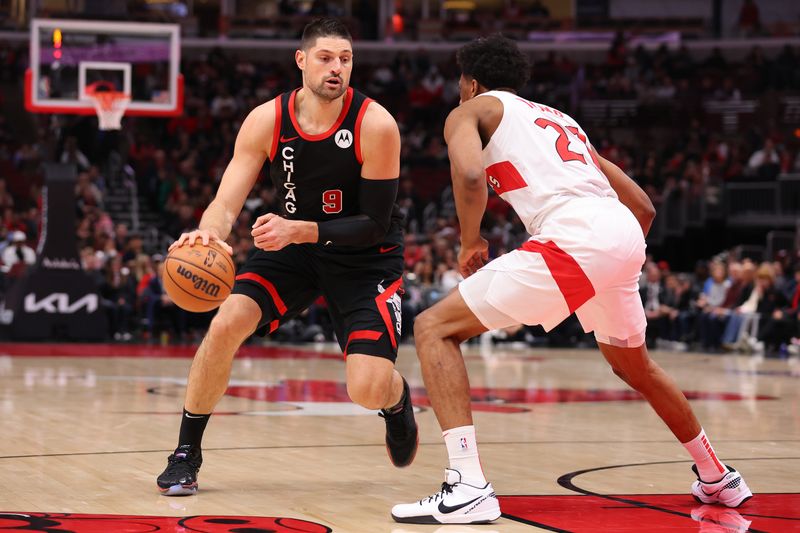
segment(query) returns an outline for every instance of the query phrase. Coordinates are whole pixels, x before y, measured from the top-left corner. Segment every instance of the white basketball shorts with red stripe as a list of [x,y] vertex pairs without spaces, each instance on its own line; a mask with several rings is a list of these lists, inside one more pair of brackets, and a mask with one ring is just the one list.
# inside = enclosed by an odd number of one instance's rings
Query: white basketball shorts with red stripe
[[646,247],[641,228],[631,211],[614,198],[573,198],[550,214],[534,236],[521,247],[490,262],[459,285],[459,291],[468,306],[486,328],[492,330],[519,324],[540,325],[548,332],[574,312],[586,332],[594,331],[598,342],[624,347],[637,347],[644,343],[646,322],[638,285]]

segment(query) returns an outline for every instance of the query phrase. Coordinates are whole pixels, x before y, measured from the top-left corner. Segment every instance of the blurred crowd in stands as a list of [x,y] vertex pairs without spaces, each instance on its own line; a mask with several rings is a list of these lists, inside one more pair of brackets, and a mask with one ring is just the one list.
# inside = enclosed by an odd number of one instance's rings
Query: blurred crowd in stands
[[[445,3],[439,8],[423,3],[395,2],[388,12],[374,0],[281,0],[269,3],[239,3],[226,9],[218,3],[196,3],[185,0],[160,1],[132,0],[128,2],[86,4],[81,10],[68,3],[44,3],[36,6],[35,16],[39,18],[99,18],[105,20],[179,23],[184,35],[190,37],[210,37],[270,39],[297,39],[305,24],[319,16],[344,17],[356,39],[398,41],[464,41],[482,34],[500,31],[519,40],[556,39],[555,32],[562,32],[578,39],[608,34],[612,28],[623,27],[642,35],[680,34],[685,38],[695,39],[715,36],[749,38],[769,36],[789,37],[800,34],[800,24],[790,11],[777,13],[775,7],[755,0],[741,0],[722,3],[718,10],[705,10],[676,10],[667,5],[624,14],[612,13],[627,10],[611,7],[612,2],[541,0],[514,0],[481,3],[463,2]],[[10,17],[0,10],[0,26],[18,27],[26,22],[25,16]],[[386,17],[382,23],[378,17]]]
[[[176,308],[162,290],[158,274],[166,247],[145,242],[145,227],[133,229],[115,219],[105,204],[108,191],[123,179],[135,182],[142,211],[157,215],[159,232],[173,238],[197,225],[231,157],[237,130],[250,109],[301,83],[292,60],[255,62],[216,48],[204,58],[185,60],[186,98],[184,116],[169,120],[126,117],[120,133],[98,133],[90,118],[36,116],[33,142],[21,143],[4,117],[0,117],[0,203],[3,219],[0,235],[4,285],[33,260],[41,222],[41,162],[55,160],[74,163],[80,171],[76,190],[80,254],[84,267],[96,277],[110,320],[109,338],[154,338],[169,330],[172,339],[196,340],[209,316],[190,316]],[[534,62],[532,79],[520,95],[564,110],[581,122],[599,152],[631,175],[648,193],[658,208],[666,191],[678,189],[714,200],[722,183],[740,180],[775,180],[780,173],[800,172],[800,131],[786,125],[773,101],[780,95],[800,94],[800,55],[790,45],[771,57],[754,47],[743,61],[730,61],[719,49],[698,60],[684,48],[631,49],[621,33],[600,64],[582,64],[553,53]],[[452,60],[435,61],[425,51],[400,52],[383,65],[356,65],[351,84],[386,106],[398,121],[403,137],[401,183],[398,201],[406,216],[405,335],[412,335],[413,317],[455,287],[459,280],[455,258],[458,236],[446,148],[441,134],[445,116],[458,102],[457,67]],[[734,349],[777,352],[790,350],[798,337],[798,262],[795,250],[787,250],[759,265],[732,252],[701,261],[693,274],[673,273],[664,261],[646,263],[641,286],[650,324],[648,343],[668,342],[673,348]],[[248,231],[254,218],[265,211],[277,211],[276,195],[265,168],[228,240],[240,265],[254,248]],[[494,257],[515,248],[529,237],[519,220],[503,201],[491,194],[483,227]],[[757,118],[727,134],[703,107],[708,102],[736,102],[752,99],[760,103]],[[277,336],[289,340],[330,339],[332,332],[321,300],[302,318],[281,328]],[[584,103],[598,99],[634,102],[639,118],[615,127],[592,124]],[[572,320],[545,338],[537,328],[491,333],[488,339],[506,338],[566,345],[590,341]],[[18,49],[0,48],[0,79],[12,80],[21,75],[25,59]],[[120,153],[125,176],[108,175],[108,153]]]

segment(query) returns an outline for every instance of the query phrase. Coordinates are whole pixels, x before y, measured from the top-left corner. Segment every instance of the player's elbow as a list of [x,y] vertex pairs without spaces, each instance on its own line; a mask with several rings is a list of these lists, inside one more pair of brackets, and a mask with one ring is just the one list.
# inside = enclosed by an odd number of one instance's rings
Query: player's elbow
[[366,233],[366,236],[370,246],[378,244],[382,241],[388,232],[390,223],[390,220],[378,220],[370,215],[369,219],[371,223],[369,228]]
[[387,230],[383,228],[377,224],[375,224],[374,227],[369,234],[369,238],[371,245],[379,244],[383,240],[387,233]]
[[655,218],[656,212],[654,205],[645,192],[640,190],[635,194],[631,195],[629,202],[624,202],[638,220],[650,222]]
[[653,221],[656,215],[656,210],[652,202],[649,198],[645,197],[639,210],[638,218],[651,222]]
[[632,210],[635,215],[637,219],[644,221],[652,222],[656,215],[656,210],[649,198],[645,198],[637,203],[637,204]]
[[476,189],[480,187],[485,187],[485,171],[482,169],[471,169],[463,172],[461,176],[461,180],[465,187],[469,189]]

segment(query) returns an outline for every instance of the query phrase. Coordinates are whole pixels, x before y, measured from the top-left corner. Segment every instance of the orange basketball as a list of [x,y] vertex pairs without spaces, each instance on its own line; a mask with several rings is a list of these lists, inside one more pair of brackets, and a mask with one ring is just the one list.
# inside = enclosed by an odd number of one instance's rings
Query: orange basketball
[[234,284],[235,268],[232,260],[228,253],[214,241],[208,246],[203,246],[198,239],[194,246],[184,245],[171,251],[165,261],[162,281],[165,290],[176,305],[190,312],[205,312],[217,308],[229,295]]

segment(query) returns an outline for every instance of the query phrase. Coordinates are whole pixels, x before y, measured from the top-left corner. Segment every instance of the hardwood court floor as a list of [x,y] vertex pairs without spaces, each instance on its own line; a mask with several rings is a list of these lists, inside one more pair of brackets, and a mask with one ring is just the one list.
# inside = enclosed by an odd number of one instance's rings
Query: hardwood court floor
[[[184,385],[193,349],[110,345],[46,345],[0,344],[0,531],[14,531],[43,519],[1,513],[71,513],[53,520],[71,531],[287,531],[489,533],[493,532],[568,531],[800,531],[800,361],[759,360],[748,357],[654,352],[655,357],[687,393],[720,456],[741,471],[757,496],[736,512],[694,503],[687,492],[693,477],[688,456],[647,405],[611,373],[597,350],[496,350],[482,355],[477,347],[466,350],[483,465],[501,500],[504,517],[488,526],[415,526],[392,523],[389,512],[394,503],[412,501],[438,491],[447,457],[433,413],[428,406],[413,348],[402,348],[398,366],[411,384],[421,430],[419,453],[413,466],[399,471],[390,465],[383,445],[383,420],[347,401],[342,357],[333,347],[246,347],[236,360],[230,387],[206,431],[199,495],[171,499],[159,495],[154,483],[176,441]],[[279,519],[286,516],[322,526]],[[121,515],[92,519],[83,515]],[[164,517],[196,517],[187,521]]]

